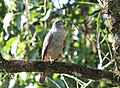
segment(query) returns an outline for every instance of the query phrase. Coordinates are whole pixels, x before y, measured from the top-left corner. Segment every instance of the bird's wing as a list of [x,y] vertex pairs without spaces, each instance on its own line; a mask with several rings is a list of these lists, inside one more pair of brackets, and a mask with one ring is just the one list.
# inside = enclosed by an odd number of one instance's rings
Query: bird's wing
[[53,35],[52,31],[49,31],[45,37],[43,44],[42,51],[42,60],[44,60],[45,55],[47,51],[48,46],[50,43],[52,39]]

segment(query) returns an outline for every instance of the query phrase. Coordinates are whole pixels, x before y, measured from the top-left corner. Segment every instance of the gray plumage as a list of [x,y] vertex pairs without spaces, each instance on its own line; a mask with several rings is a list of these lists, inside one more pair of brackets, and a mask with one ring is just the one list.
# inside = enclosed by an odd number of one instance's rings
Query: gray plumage
[[[52,64],[52,60],[53,61],[58,58],[60,57],[58,56],[61,56],[63,52],[63,48],[65,47],[65,41],[66,33],[65,33],[63,25],[61,20],[58,20],[54,22],[51,29],[50,30],[45,37],[43,44],[42,51],[42,60],[45,61],[50,61]],[[44,83],[45,77],[45,73],[40,73],[40,79],[39,81],[42,85]]]

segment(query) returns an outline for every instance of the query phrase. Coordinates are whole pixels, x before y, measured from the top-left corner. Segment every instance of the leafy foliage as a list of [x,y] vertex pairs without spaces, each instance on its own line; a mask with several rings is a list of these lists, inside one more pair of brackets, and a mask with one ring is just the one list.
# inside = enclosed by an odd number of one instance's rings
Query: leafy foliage
[[[66,40],[66,46],[64,54],[64,62],[69,63],[81,64],[87,66],[100,69],[114,70],[114,61],[112,55],[111,46],[112,40],[113,42],[110,32],[109,24],[106,19],[107,19],[106,15],[104,12],[104,5],[100,0],[96,1],[92,0],[80,0],[82,1],[76,0],[54,0],[50,1],[46,0],[42,1],[36,0],[0,0],[0,24],[1,28],[0,33],[0,51],[4,57],[4,58],[8,60],[15,59],[19,60],[22,59],[31,60],[40,59],[41,57],[42,42],[46,34],[51,27],[52,23],[57,19],[62,19],[64,22],[64,27],[68,34]],[[47,74],[48,76],[44,85],[39,85],[37,79],[38,81],[39,77],[38,73],[30,72],[32,73],[27,73],[23,72],[25,73],[17,73],[13,74],[3,73],[0,74],[0,79],[1,77],[0,84],[1,88],[31,88],[29,87],[36,88],[42,88],[46,87],[51,88],[78,88],[80,87],[101,88],[112,87],[109,84],[102,81],[85,79],[78,77],[77,79],[76,77],[65,74],[49,73]]]

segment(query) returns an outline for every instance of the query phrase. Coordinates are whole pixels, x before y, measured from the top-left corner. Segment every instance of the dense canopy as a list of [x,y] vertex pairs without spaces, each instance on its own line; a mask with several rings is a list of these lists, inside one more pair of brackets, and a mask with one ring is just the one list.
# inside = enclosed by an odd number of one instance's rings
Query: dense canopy
[[[53,22],[57,19],[60,19],[64,21],[64,27],[67,33],[66,42],[66,46],[63,55],[63,62],[68,63],[72,63],[89,67],[102,70],[113,71],[115,70],[114,65],[113,53],[112,48],[112,44],[113,40],[112,35],[110,32],[111,30],[109,21],[107,19],[106,8],[106,4],[101,1],[103,0],[0,0],[0,28],[1,26],[0,33],[0,52],[5,60],[40,60],[41,56],[41,51],[44,38],[47,33],[51,27]],[[11,73],[3,72],[5,73],[0,73],[0,87],[3,88],[46,88],[44,87],[51,88],[86,88],[84,87],[93,88],[105,88],[112,87],[112,83],[108,81],[107,82],[103,80],[96,80],[88,79],[83,77],[66,74],[62,74],[54,73],[51,72],[47,74],[47,78],[45,84],[43,85],[38,84],[39,74],[38,72],[29,72]]]

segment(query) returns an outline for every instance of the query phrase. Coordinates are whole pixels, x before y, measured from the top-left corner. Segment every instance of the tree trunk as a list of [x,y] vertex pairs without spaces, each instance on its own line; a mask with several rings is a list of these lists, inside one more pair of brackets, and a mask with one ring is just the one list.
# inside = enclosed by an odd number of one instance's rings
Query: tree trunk
[[115,72],[120,75],[120,0],[107,0],[108,2],[107,1],[108,5],[108,8],[107,6],[108,10],[109,20],[111,27],[111,31],[113,35],[114,43],[113,41],[112,47],[114,55],[116,65],[116,69]]

